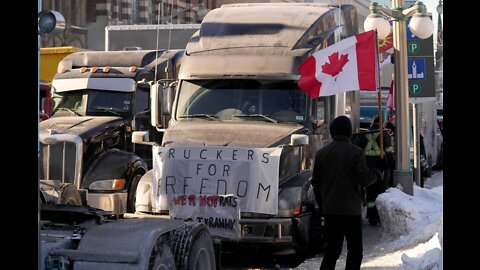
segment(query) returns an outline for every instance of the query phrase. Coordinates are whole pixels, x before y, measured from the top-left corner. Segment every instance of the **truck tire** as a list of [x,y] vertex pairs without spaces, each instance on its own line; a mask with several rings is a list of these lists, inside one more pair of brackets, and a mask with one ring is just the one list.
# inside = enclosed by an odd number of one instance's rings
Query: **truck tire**
[[59,204],[76,205],[82,205],[82,202],[80,194],[77,189],[73,184],[69,183],[63,183],[61,187],[59,193]]
[[138,184],[143,175],[143,174],[136,172],[132,178],[132,180],[130,184],[130,188],[128,190],[127,209],[126,208],[127,213],[135,213],[135,212],[136,192]]
[[160,236],[157,240],[153,248],[149,261],[148,270],[168,270],[175,269],[175,261],[168,241],[166,236]]
[[173,251],[175,259],[177,270],[215,270],[216,267],[215,262],[215,255],[212,240],[207,228],[204,224],[188,222],[181,227],[172,232],[170,236],[170,245]]

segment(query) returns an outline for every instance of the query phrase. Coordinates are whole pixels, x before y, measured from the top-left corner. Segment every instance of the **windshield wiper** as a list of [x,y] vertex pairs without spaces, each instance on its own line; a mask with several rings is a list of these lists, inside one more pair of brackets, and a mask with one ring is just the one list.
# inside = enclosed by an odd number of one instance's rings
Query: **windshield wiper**
[[251,117],[262,118],[265,120],[267,120],[273,123],[278,123],[279,121],[262,114],[252,114],[248,115],[244,114],[234,114],[233,117],[243,117],[247,118]]
[[68,108],[62,107],[60,107],[56,109],[58,110],[56,111],[60,110],[64,110],[69,112],[75,115],[79,116],[83,116],[83,115],[79,113]]
[[102,110],[105,112],[108,112],[117,116],[120,116],[121,118],[122,115],[115,111],[107,107],[103,107],[98,106],[94,107],[91,109]]
[[214,121],[218,121],[217,120],[216,116],[214,116],[206,114],[193,114],[191,115],[183,115],[178,117],[181,118],[206,118]]

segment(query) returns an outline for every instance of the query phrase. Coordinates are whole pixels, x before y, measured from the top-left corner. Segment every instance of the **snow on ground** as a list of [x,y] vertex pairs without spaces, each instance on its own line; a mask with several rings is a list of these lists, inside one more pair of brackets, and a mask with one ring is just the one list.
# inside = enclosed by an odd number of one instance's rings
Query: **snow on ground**
[[[443,270],[443,255],[442,251],[443,243],[443,171],[438,171],[430,178],[426,179],[424,188],[414,186],[414,196],[410,196],[395,188],[390,189],[376,199],[382,223],[382,227],[374,227],[364,224],[364,257],[361,268],[367,270]],[[321,256],[317,256],[309,259],[294,269],[301,270],[319,269],[321,262]],[[345,269],[346,244],[344,244],[344,250],[336,265],[336,269]]]
[[377,208],[382,222],[381,226],[384,232],[399,237],[394,245],[402,245],[415,244],[427,241],[437,232],[439,232],[443,218],[443,186],[433,188],[431,190],[414,186],[414,196],[409,195],[396,188],[390,188],[384,193],[379,195],[376,201]]

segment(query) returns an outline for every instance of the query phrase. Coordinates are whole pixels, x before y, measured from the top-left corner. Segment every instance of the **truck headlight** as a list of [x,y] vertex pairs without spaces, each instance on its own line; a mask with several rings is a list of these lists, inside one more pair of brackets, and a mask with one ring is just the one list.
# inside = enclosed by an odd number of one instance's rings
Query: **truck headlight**
[[91,190],[104,191],[112,191],[119,190],[123,189],[123,188],[125,184],[125,179],[114,179],[112,180],[99,180],[94,182],[89,185],[89,189]]
[[302,187],[285,187],[280,191],[278,199],[278,215],[280,216],[289,217],[300,214],[301,206],[302,191]]

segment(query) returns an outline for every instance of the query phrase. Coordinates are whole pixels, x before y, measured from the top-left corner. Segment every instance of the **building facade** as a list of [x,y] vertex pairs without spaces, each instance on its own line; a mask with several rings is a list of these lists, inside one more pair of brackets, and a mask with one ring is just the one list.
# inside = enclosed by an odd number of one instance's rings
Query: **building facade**
[[64,16],[66,21],[66,30],[61,34],[55,36],[41,37],[41,47],[73,46],[93,50],[105,50],[105,27],[111,25],[133,25],[156,24],[181,24],[200,23],[207,12],[224,4],[262,2],[300,2],[327,3],[337,5],[351,4],[357,8],[359,32],[363,32],[363,22],[369,13],[369,0],[314,0],[300,1],[278,0],[209,0],[85,0],[42,0],[42,10],[56,10]]

